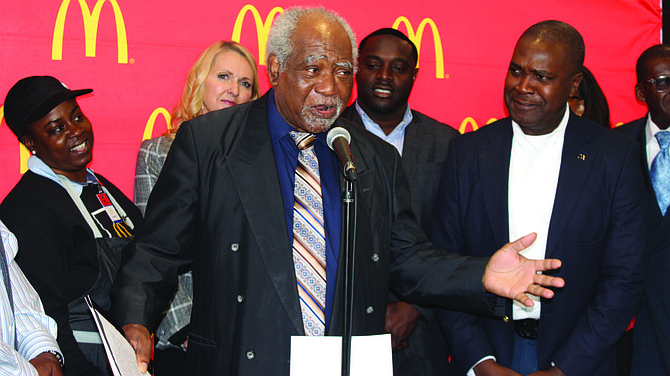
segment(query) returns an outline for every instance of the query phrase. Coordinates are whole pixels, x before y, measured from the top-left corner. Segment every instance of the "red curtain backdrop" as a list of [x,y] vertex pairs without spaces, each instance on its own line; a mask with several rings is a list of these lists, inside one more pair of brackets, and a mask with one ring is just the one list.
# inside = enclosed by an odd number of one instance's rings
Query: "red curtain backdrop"
[[[93,88],[93,93],[80,99],[79,104],[93,124],[95,135],[94,157],[91,167],[111,180],[132,198],[136,154],[143,139],[158,136],[166,130],[166,119],[179,98],[188,70],[203,49],[217,40],[238,40],[257,57],[263,93],[269,88],[264,55],[265,41],[273,16],[289,7],[314,4],[306,1],[283,3],[261,0],[250,3],[238,0],[189,2],[170,0],[36,0],[28,2],[11,2],[3,0],[0,26],[0,102],[15,82],[28,75],[54,75],[74,89]],[[484,126],[490,120],[506,117],[502,96],[504,79],[513,48],[520,34],[532,24],[542,20],[555,19],[570,23],[583,34],[586,44],[586,65],[594,72],[608,99],[614,125],[629,121],[645,115],[645,106],[635,100],[635,60],[644,49],[660,42],[662,21],[660,0],[548,0],[504,2],[489,0],[435,2],[427,0],[399,1],[367,0],[323,3],[325,7],[336,11],[350,22],[359,39],[380,27],[395,27],[409,35],[420,48],[419,73],[410,101],[410,106],[465,132]],[[20,178],[28,156],[2,119],[0,130],[0,199],[4,197]]]

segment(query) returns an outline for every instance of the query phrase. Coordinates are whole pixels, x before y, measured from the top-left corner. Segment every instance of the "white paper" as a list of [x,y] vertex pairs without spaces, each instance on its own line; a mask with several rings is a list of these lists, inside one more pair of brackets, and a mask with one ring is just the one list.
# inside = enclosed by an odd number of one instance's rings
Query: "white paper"
[[[317,374],[321,376],[341,376],[341,360],[342,346],[341,337],[335,336],[314,337],[304,336],[293,336],[291,342],[290,376],[312,376]],[[352,337],[350,364],[350,376],[393,376],[391,334],[381,334],[383,335],[357,336]]]
[[88,295],[85,299],[91,311],[101,337],[102,342],[108,357],[109,363],[114,375],[115,376],[145,376],[148,374],[142,374],[138,367],[135,352],[129,343],[121,333],[93,307]]

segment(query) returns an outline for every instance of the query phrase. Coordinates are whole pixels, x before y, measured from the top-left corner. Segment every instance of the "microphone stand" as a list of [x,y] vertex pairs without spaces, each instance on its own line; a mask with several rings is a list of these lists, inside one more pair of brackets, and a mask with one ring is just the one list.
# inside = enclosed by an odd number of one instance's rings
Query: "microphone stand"
[[355,175],[350,181],[345,173],[345,189],[342,193],[342,243],[344,247],[344,290],[343,319],[342,354],[341,376],[350,376],[350,367],[351,345],[353,322],[354,271],[355,263],[355,244],[356,232],[357,204],[356,197],[357,195]]

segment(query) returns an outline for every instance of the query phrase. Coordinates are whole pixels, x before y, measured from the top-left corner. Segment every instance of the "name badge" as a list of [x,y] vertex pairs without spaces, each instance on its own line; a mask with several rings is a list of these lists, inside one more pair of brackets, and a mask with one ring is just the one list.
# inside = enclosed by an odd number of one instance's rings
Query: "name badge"
[[110,219],[111,219],[113,223],[119,223],[123,221],[114,208],[106,193],[103,192],[96,194],[96,196],[108,215]]

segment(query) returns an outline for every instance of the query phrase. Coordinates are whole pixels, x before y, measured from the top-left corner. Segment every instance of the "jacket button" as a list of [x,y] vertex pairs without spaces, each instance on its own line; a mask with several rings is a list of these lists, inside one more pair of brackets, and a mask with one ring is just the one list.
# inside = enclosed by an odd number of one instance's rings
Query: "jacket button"
[[247,359],[251,360],[252,359],[255,357],[255,354],[253,350],[250,350],[246,352],[246,355]]
[[505,323],[509,322],[510,320],[508,316],[503,316],[503,318],[502,318]]
[[373,306],[368,306],[370,307],[367,307],[366,312],[367,314],[371,314],[375,311],[374,310]]
[[241,303],[245,300],[244,299],[243,295],[237,295],[237,300],[240,304]]
[[373,254],[371,258],[374,263],[375,261],[375,263],[379,261],[379,256],[376,252],[375,254]]
[[231,249],[234,253],[235,252],[239,250],[239,243],[232,243],[231,245]]

